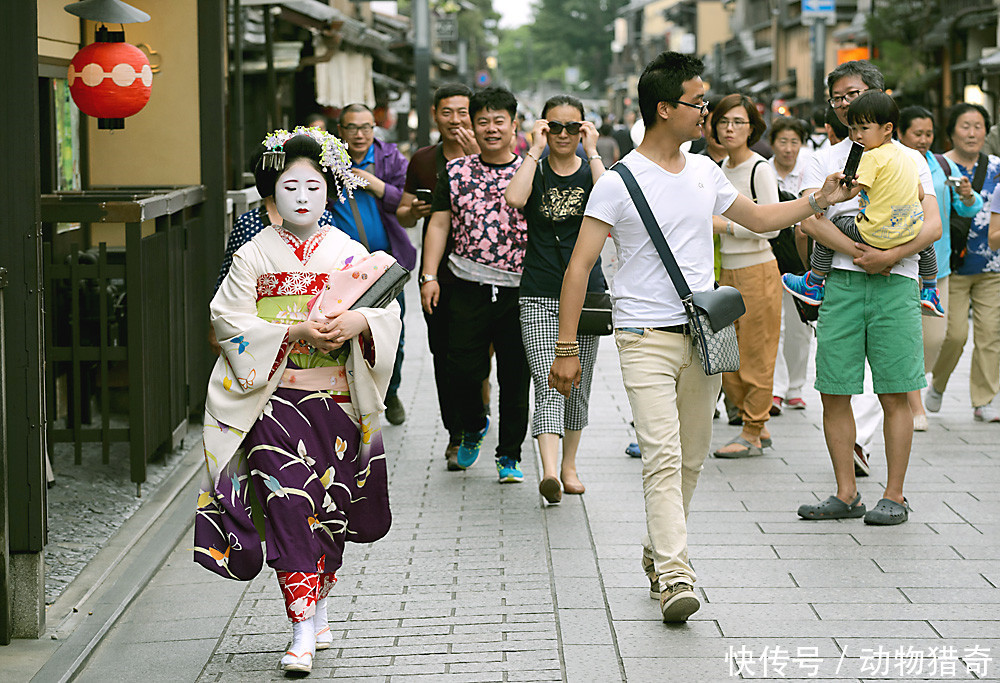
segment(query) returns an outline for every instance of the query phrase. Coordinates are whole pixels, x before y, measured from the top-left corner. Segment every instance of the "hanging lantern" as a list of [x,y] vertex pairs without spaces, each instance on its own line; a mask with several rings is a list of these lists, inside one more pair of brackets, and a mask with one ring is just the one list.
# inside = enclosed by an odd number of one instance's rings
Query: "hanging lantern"
[[71,61],[68,76],[71,96],[82,112],[98,119],[98,127],[102,129],[124,129],[124,119],[139,112],[149,102],[152,80],[152,71],[148,60],[143,52],[133,45],[122,42],[97,42],[87,46],[78,52]]
[[[68,81],[72,98],[82,112],[98,119],[98,129],[124,129],[124,119],[139,112],[150,99],[152,80],[152,70],[146,55],[136,47],[124,41],[124,31],[110,31],[102,23],[95,31],[96,41],[80,50],[72,59],[68,71]],[[67,11],[86,19],[124,23],[148,21],[149,15],[118,0],[85,0],[65,7]]]

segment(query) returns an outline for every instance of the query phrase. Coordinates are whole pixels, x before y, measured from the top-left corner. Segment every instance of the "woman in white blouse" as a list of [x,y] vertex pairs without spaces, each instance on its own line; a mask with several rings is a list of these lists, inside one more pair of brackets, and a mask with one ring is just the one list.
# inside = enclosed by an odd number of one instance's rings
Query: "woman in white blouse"
[[[805,385],[812,333],[810,326],[800,320],[791,295],[783,291],[782,296],[782,321],[773,382],[773,396],[770,415],[779,415],[783,408],[801,410],[807,407],[802,395],[802,390]],[[811,156],[804,144],[808,138],[808,133],[803,122],[796,118],[782,117],[773,120],[768,135],[774,155],[768,162],[775,172],[779,188],[798,197],[804,170]],[[808,263],[805,243],[807,238],[796,227],[800,255],[805,254]],[[802,273],[807,268],[803,264]]]

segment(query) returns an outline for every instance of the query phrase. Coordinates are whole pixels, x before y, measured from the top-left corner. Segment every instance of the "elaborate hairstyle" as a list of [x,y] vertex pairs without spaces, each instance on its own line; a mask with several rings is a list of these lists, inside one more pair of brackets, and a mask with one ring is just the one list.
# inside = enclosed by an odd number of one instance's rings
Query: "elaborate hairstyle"
[[725,96],[718,104],[711,116],[711,134],[714,140],[721,144],[717,132],[717,126],[720,119],[731,110],[740,107],[744,108],[750,123],[750,130],[747,141],[747,146],[752,146],[760,139],[766,129],[766,125],[758,111],[756,106],[752,99],[742,94],[735,93]]
[[879,90],[870,90],[863,93],[849,105],[847,116],[848,124],[871,123],[881,125],[892,123],[894,131],[898,127],[899,115],[899,109],[891,96]]
[[859,76],[868,88],[872,89],[881,90],[885,88],[883,75],[872,63],[866,60],[855,60],[838,65],[827,77],[828,91],[831,97],[834,84],[839,80],[845,77],[854,75]]
[[902,109],[899,113],[899,121],[897,131],[900,136],[906,133],[912,124],[914,120],[919,119],[926,118],[931,120],[933,125],[934,119],[933,114],[924,107],[916,105],[912,105]]
[[585,113],[584,106],[580,100],[570,95],[560,94],[549,98],[545,103],[542,109],[541,118],[546,119],[549,110],[558,106],[570,106],[578,110],[582,119]]
[[434,93],[433,102],[435,109],[439,104],[441,100],[459,96],[465,97],[471,99],[473,92],[468,86],[458,83],[447,83],[437,88]]
[[773,119],[769,132],[769,140],[772,146],[778,134],[785,131],[792,131],[804,144],[808,136],[808,132],[803,122],[799,119],[791,117],[783,116]]
[[507,111],[512,121],[516,118],[517,110],[517,101],[514,95],[509,90],[499,87],[488,87],[474,93],[470,100],[469,110],[470,118],[475,119],[476,115],[482,111]]
[[664,51],[647,64],[639,78],[637,90],[640,111],[646,130],[651,128],[658,122],[657,107],[660,102],[678,100],[683,94],[683,82],[701,75],[704,70],[704,63],[699,59],[675,52]]
[[315,128],[306,128],[299,126],[290,133],[285,130],[278,130],[268,135],[263,142],[259,157],[254,166],[255,184],[261,197],[273,196],[279,175],[291,164],[302,159],[309,161],[327,180],[327,197],[338,197],[341,202],[345,201],[345,195],[352,196],[355,189],[366,184],[351,172],[351,163],[345,144],[328,133]]
[[971,111],[977,111],[983,118],[986,130],[989,131],[991,124],[990,115],[984,107],[978,104],[962,102],[955,105],[949,110],[947,119],[946,132],[950,138],[953,134],[959,117]]

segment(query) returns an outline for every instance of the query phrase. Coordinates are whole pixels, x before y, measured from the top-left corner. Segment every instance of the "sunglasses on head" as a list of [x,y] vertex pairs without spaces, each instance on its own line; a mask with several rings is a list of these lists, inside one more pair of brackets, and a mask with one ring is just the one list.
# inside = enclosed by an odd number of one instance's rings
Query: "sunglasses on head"
[[564,130],[571,135],[577,135],[580,131],[582,126],[582,122],[570,122],[548,121],[548,127],[550,132],[558,136]]

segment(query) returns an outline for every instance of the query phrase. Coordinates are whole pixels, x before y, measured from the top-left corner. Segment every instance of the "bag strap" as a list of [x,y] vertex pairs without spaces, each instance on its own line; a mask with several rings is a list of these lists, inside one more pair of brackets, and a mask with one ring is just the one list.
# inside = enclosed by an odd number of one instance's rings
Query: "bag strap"
[[987,155],[980,152],[972,184],[973,190],[978,193],[981,192],[984,184],[988,168],[989,162]]
[[[367,251],[371,252],[364,225],[357,202],[353,195],[349,195],[348,200],[358,233],[360,241]],[[365,171],[370,171],[374,164],[370,163],[361,169]]]
[[688,299],[692,293],[665,239],[642,191],[630,170],[619,161],[611,167],[621,176],[626,187],[648,233],[664,265],[679,296],[683,300]]
[[951,167],[946,158],[943,154],[939,154],[935,153],[934,156],[941,168],[947,179],[951,174]]
[[750,189],[752,197],[753,202],[757,204],[757,194],[755,188],[755,175],[757,167],[761,164],[767,162],[764,160],[758,160],[752,168],[750,176]]

